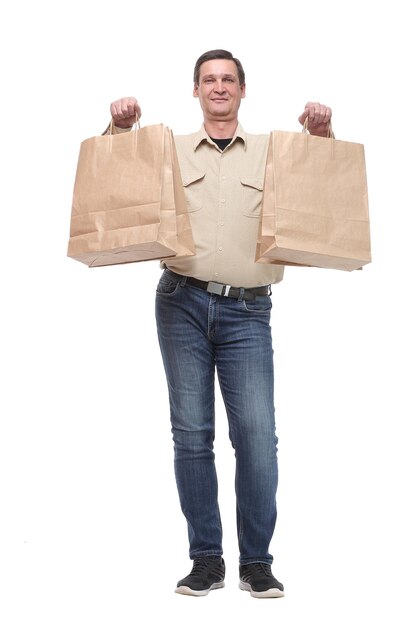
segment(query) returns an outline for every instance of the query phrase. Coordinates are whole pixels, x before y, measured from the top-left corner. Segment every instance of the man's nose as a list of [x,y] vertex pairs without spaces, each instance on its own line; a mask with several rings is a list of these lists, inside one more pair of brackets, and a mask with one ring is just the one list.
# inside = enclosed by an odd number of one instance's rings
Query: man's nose
[[215,88],[216,92],[223,93],[225,90],[224,86],[221,79],[219,79],[216,81],[216,85]]

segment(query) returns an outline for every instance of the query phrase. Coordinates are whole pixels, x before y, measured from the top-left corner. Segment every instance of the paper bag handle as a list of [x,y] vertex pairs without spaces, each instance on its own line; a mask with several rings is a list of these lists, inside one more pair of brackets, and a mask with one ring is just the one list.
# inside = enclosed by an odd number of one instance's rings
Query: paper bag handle
[[[136,112],[136,118],[134,124],[131,128],[131,130],[133,129],[137,130],[140,128],[140,124],[138,115]],[[112,117],[110,122],[109,127],[110,134],[114,134],[112,132],[115,125],[114,122],[113,117]],[[137,129],[135,129],[135,126],[137,126]]]
[[[136,112],[136,119],[131,131],[133,130],[133,136],[132,143],[133,147],[132,150],[132,154],[135,154],[137,150],[137,133],[140,129],[140,125],[139,118],[138,114]],[[109,126],[109,134],[108,151],[112,153],[112,142],[114,122],[112,117]]]
[[[330,121],[329,124],[327,135],[327,138],[331,138],[334,139],[335,137],[332,129],[332,125]],[[302,131],[305,135],[307,133],[308,129],[308,116],[307,116],[304,122]]]

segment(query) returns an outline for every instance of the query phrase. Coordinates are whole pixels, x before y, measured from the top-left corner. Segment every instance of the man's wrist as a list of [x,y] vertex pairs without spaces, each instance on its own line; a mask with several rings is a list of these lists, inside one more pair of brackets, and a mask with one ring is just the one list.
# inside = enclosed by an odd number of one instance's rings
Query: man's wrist
[[112,130],[112,134],[117,135],[115,134],[120,134],[128,132],[130,132],[132,127],[127,128],[123,128],[115,126],[115,125],[110,122],[106,129],[102,134],[102,135],[106,135],[110,134],[110,130]]
[[113,126],[114,134],[120,134],[122,133],[131,131],[132,127],[133,126],[124,127],[116,126],[114,123]]

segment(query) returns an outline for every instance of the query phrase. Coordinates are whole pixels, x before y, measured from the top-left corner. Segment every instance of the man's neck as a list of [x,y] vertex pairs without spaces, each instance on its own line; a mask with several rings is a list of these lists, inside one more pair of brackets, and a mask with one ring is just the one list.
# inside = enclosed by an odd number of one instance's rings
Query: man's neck
[[234,119],[230,121],[221,121],[204,119],[204,126],[207,133],[210,137],[218,139],[222,139],[229,138],[233,137],[236,130],[238,124],[238,120]]

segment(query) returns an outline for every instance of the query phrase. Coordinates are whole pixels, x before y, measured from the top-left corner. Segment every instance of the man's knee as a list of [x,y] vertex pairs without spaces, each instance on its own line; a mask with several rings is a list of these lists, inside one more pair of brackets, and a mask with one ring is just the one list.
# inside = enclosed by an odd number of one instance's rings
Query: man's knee
[[214,448],[214,432],[210,429],[200,429],[186,430],[172,427],[173,440],[175,445],[175,460],[199,460],[203,459],[212,460],[214,457],[213,446]]

